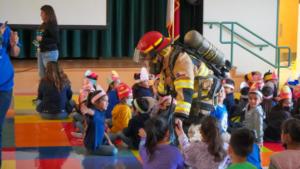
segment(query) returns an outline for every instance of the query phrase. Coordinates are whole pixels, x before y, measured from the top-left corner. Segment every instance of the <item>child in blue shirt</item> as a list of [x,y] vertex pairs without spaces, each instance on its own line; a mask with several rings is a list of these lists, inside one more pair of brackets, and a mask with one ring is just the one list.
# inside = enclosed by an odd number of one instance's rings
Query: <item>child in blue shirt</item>
[[[82,112],[86,115],[87,125],[86,133],[84,139],[84,145],[89,153],[91,154],[98,155],[104,155],[109,156],[116,155],[118,151],[112,144],[107,136],[105,132],[105,111],[107,107],[108,103],[108,98],[104,90],[99,90],[94,92],[93,92],[88,95],[88,102],[87,107],[89,108],[83,107],[82,108]],[[109,145],[105,145],[105,141],[108,141]]]
[[217,119],[218,124],[218,128],[220,129],[221,136],[223,139],[223,141],[228,142],[230,137],[228,133],[227,134],[228,124],[228,115],[227,110],[223,102],[226,96],[224,87],[222,87],[219,93],[217,99],[218,97],[218,104],[215,108],[215,110],[210,113],[211,116]]

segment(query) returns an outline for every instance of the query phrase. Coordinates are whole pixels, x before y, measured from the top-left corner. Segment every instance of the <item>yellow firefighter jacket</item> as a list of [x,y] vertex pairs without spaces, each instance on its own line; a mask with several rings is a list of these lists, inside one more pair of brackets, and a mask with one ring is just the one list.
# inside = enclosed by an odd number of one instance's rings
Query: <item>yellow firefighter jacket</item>
[[198,67],[194,65],[190,56],[184,52],[180,52],[174,63],[173,70],[170,70],[170,60],[171,54],[164,56],[163,63],[163,68],[160,74],[160,80],[158,86],[158,93],[162,95],[168,94],[168,91],[171,90],[176,91],[176,100],[177,102],[174,113],[181,113],[188,116],[191,108],[192,99],[197,97],[198,91],[198,83],[194,81],[195,76],[200,76],[206,77],[213,72],[208,69],[204,63],[200,64]]

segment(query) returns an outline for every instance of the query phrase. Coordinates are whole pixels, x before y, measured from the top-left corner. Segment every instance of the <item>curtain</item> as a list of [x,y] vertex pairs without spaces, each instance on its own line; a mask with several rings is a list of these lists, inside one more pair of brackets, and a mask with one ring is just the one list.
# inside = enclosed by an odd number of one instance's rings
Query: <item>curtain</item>
[[[60,29],[60,40],[59,45],[60,59],[74,59],[78,58],[82,59],[95,58],[115,58],[130,57],[133,55],[134,49],[140,37],[146,32],[152,30],[160,31],[167,36],[166,21],[166,10],[167,0],[108,0],[107,7],[108,14],[107,17],[108,24],[106,28],[102,30],[78,30]],[[203,13],[203,2],[196,6],[193,6],[187,3],[186,0],[180,0],[181,23],[180,28],[181,35],[180,40],[182,41],[184,34],[191,29],[196,29],[202,33]],[[35,34],[36,30],[24,29],[17,29],[20,39],[22,45],[21,49],[20,58],[35,58],[35,54],[36,50],[32,43],[35,38]]]

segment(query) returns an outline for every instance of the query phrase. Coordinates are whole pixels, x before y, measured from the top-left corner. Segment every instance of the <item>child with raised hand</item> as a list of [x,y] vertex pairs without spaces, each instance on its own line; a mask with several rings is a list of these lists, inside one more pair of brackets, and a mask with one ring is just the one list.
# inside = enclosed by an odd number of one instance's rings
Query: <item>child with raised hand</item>
[[235,130],[232,134],[230,139],[228,151],[229,156],[231,157],[232,163],[227,169],[256,169],[256,167],[247,161],[247,157],[252,151],[255,138],[252,132],[248,129],[244,128],[240,128],[240,129]]
[[248,97],[249,89],[251,89],[247,86],[240,89],[240,98],[239,102],[236,106],[234,113],[230,114],[229,117],[229,126],[230,126],[228,130],[229,130],[230,133],[232,129],[233,130],[235,129],[233,128],[237,128],[241,127],[242,123],[241,123],[244,119],[244,115],[246,107],[248,104]]
[[190,166],[194,169],[205,169],[209,168],[212,169],[225,168],[228,164],[227,162],[229,161],[225,150],[226,146],[223,142],[222,138],[221,138],[218,126],[216,119],[210,116],[206,116],[203,120],[200,128],[200,132],[202,137],[201,141],[195,142],[190,143],[182,128],[182,124],[181,120],[177,119],[175,121],[176,126],[175,129],[177,136],[178,134],[178,139],[183,152],[185,163]]
[[282,126],[281,140],[283,145],[286,149],[286,150],[276,154],[272,155],[271,158],[270,162],[269,169],[296,169],[300,168],[300,120],[291,118],[285,121]]
[[[88,96],[87,108],[82,106],[81,111],[86,115],[87,123],[87,128],[85,134],[84,141],[84,145],[87,149],[88,153],[98,155],[105,155],[109,156],[116,155],[118,151],[111,143],[105,133],[105,111],[107,107],[108,103],[108,98],[104,90],[97,90],[97,91],[90,93]],[[110,144],[109,145],[105,144],[105,140],[106,141]]]
[[89,93],[94,91],[102,89],[97,83],[98,76],[99,75],[94,72],[90,71],[92,70],[87,70],[84,74],[84,76],[82,86],[79,93],[79,99],[78,97],[79,107],[80,110],[81,105],[85,105],[82,103],[86,103]]
[[164,118],[160,117],[150,118],[150,119],[146,121],[145,126],[145,130],[140,128],[139,133],[140,137],[141,135],[141,140],[139,150],[140,155],[143,162],[143,168],[146,169],[184,169],[184,163],[183,158],[178,148],[173,146],[169,145],[169,141],[170,137],[169,132],[169,127],[167,122]]
[[218,125],[220,132],[222,138],[224,142],[229,142],[230,136],[227,131],[228,127],[228,113],[226,107],[223,103],[224,100],[226,96],[225,89],[223,86],[218,94],[217,99],[218,104],[215,106],[215,110],[210,113],[210,117],[211,116],[217,119]]
[[223,86],[225,90],[226,96],[224,100],[224,104],[226,107],[228,113],[231,114],[234,112],[235,104],[234,95],[234,91],[235,83],[232,79],[228,78],[227,77],[224,81],[224,82]]
[[93,91],[102,89],[97,83],[98,75],[90,70],[87,70],[84,74],[83,83],[82,81],[82,86],[79,92],[78,102],[78,106],[74,107],[77,108],[75,113],[72,115],[75,128],[76,129],[75,132],[71,132],[71,135],[77,138],[82,138],[84,133],[84,116],[83,116],[81,111],[81,107],[87,108],[86,106],[87,102],[87,98],[90,92],[95,92]]

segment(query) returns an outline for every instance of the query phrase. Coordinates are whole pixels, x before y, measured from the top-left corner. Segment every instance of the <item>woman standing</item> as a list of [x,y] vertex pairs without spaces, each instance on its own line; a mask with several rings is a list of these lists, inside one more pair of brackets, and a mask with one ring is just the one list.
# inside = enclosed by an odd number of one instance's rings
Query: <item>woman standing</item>
[[49,5],[45,5],[41,7],[41,14],[42,24],[41,24],[37,33],[36,39],[39,43],[39,47],[37,55],[38,61],[38,65],[39,73],[41,80],[45,75],[45,68],[47,64],[47,62],[52,61],[57,61],[58,59],[59,54],[58,50],[59,32],[56,16],[53,8]]

